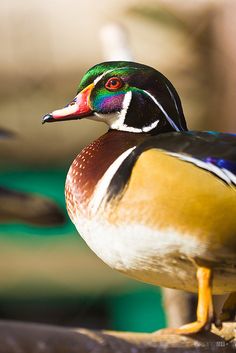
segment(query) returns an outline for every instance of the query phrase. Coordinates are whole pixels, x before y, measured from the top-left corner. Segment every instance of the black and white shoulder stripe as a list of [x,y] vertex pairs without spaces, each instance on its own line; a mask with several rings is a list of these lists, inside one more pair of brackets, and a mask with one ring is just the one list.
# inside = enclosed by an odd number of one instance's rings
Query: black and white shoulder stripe
[[228,185],[235,186],[236,184],[236,136],[229,134],[223,134],[208,132],[190,132],[168,133],[158,135],[149,139],[130,151],[126,157],[122,162],[111,179],[107,191],[107,201],[120,194],[121,194],[128,182],[135,164],[142,153],[153,148],[161,150],[170,155],[192,164],[211,173]]

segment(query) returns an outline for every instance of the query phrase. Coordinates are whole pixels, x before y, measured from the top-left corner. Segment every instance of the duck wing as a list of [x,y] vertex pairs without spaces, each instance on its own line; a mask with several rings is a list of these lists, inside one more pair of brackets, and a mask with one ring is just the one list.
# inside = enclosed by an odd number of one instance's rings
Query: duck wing
[[141,154],[150,149],[157,149],[161,151],[186,162],[194,164],[196,167],[201,168],[211,173],[229,186],[236,186],[236,134],[222,133],[210,131],[203,132],[193,131],[187,131],[185,132],[176,132],[160,134],[149,138],[135,148],[122,163],[112,179],[108,188],[108,200],[116,196],[121,193],[127,184],[131,175],[134,166]]

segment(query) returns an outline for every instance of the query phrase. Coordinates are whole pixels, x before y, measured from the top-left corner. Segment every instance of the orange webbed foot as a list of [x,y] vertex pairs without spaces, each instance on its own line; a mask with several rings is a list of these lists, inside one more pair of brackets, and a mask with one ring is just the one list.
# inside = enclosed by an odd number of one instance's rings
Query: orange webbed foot
[[211,284],[212,280],[212,271],[208,268],[202,267],[198,267],[197,271],[198,289],[198,296],[197,317],[197,321],[184,325],[179,328],[169,328],[157,331],[161,333],[174,334],[187,335],[194,334],[198,333],[204,330],[206,331],[210,331],[212,322],[219,328],[221,327],[221,322],[215,318],[213,307],[212,294]]

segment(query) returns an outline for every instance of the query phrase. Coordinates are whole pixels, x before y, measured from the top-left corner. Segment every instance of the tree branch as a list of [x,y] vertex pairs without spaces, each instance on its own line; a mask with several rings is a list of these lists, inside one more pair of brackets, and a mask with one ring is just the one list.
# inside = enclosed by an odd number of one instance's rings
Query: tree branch
[[222,331],[215,329],[212,331],[190,336],[181,336],[172,334],[168,334],[162,331],[152,334],[103,331],[96,331],[84,329],[66,328],[45,325],[5,321],[0,321],[0,353],[162,353],[166,352],[185,353],[189,353],[193,352],[197,353],[208,352],[220,353],[227,352],[231,353],[235,352],[236,343],[234,335],[236,328],[236,323],[224,324]]

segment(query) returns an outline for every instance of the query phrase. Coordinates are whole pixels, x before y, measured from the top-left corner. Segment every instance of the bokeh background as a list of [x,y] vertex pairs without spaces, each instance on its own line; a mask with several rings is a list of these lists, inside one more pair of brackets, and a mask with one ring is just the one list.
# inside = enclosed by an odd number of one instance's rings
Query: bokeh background
[[[96,63],[110,59],[132,58],[136,61],[155,67],[166,75],[176,87],[181,97],[189,128],[196,129],[236,132],[235,113],[236,91],[236,28],[235,24],[236,2],[232,0],[177,0],[99,0],[56,0],[52,1],[12,0],[1,0],[0,5],[0,41],[1,45],[0,66],[1,83],[0,92],[0,319],[9,319],[51,323],[59,325],[142,331],[152,331],[166,325],[166,318],[163,308],[160,289],[136,282],[108,268],[89,250],[67,217],[64,202],[64,184],[67,171],[73,159],[83,147],[107,130],[102,124],[84,120],[41,126],[41,116],[64,105],[74,97],[78,83],[85,72]],[[49,198],[56,208],[57,217],[53,219],[50,226],[43,222],[51,213],[46,206],[35,204],[35,198]],[[31,215],[32,210],[39,213],[37,221]]]

